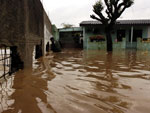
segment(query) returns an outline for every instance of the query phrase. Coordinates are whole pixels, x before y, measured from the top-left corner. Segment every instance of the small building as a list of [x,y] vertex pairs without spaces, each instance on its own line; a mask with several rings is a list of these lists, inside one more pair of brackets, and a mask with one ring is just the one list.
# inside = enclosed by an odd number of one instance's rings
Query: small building
[[[150,20],[146,19],[144,20],[117,20],[117,21],[111,33],[113,42],[113,48],[116,49],[131,49],[146,50],[150,50]],[[83,43],[84,49],[106,49],[106,37],[104,27],[101,22],[97,21],[84,21],[80,23],[80,25],[83,29]]]
[[82,42],[83,29],[80,27],[73,27],[71,28],[63,28],[59,29],[59,39],[61,43],[63,48],[82,48],[83,42],[82,44],[83,40]]

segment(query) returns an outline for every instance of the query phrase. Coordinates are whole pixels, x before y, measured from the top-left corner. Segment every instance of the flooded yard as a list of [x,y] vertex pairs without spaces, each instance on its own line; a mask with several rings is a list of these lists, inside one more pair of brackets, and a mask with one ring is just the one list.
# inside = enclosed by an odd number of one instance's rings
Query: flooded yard
[[5,113],[149,113],[150,109],[150,59],[150,52],[132,51],[114,51],[113,54],[108,54],[104,51],[85,51],[73,49],[69,50],[65,50],[60,53],[52,53],[40,59],[34,61],[33,69],[21,70],[0,84],[0,112]]

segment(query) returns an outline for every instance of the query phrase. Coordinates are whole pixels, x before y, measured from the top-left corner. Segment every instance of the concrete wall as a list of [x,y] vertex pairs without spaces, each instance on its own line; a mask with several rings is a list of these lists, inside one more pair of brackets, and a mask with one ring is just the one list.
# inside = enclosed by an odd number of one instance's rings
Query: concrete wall
[[24,66],[26,67],[30,67],[32,66],[32,62],[33,50],[36,45],[40,45],[43,50],[43,53],[45,53],[45,44],[51,36],[51,24],[48,17],[47,16],[40,1],[41,0],[0,0],[0,25],[0,45],[5,45],[10,47],[13,46],[17,46],[17,50],[20,56],[22,61],[24,62]]
[[50,38],[53,37],[52,34],[52,26],[48,16],[47,15],[45,11],[44,12],[44,38],[43,45],[44,43],[43,48],[43,54],[46,54],[46,45],[49,44],[49,47],[51,43]]
[[[44,10],[42,5],[40,1],[41,0],[24,0],[28,2],[26,3],[28,4],[25,6],[29,8],[26,8],[26,12],[24,13],[28,16],[25,17],[27,18],[26,21],[28,24],[25,25],[27,25],[27,29],[26,29],[28,32],[38,36],[43,37],[44,33],[43,35],[44,30],[43,28],[44,24],[44,20],[43,16],[44,14]],[[37,36],[36,38],[38,38]],[[34,38],[35,40],[35,37]]]
[[26,19],[25,16],[26,18],[25,11],[25,1],[23,0],[0,0],[0,27],[1,25],[0,30],[0,43],[2,44],[13,45],[17,42],[21,41],[25,39],[25,23]]
[[41,0],[23,0],[24,2],[24,7],[25,13],[24,11],[25,17],[25,39],[23,43],[25,43],[25,47],[23,49],[22,46],[18,46],[18,49],[22,48],[21,49],[19,52],[21,57],[22,60],[23,58],[24,66],[27,67],[31,67],[32,65],[32,59],[34,48],[37,45],[42,45],[40,46],[44,45],[42,43],[44,39],[43,40],[44,34],[44,16],[43,18],[44,12],[43,7],[40,1]]

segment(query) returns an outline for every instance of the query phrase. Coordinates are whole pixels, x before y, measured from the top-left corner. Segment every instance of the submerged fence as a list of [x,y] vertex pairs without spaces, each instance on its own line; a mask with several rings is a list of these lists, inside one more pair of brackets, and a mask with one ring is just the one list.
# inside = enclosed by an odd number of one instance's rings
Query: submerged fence
[[0,47],[0,78],[7,76],[5,75],[10,75],[11,73],[11,61],[10,48],[5,46],[4,47]]

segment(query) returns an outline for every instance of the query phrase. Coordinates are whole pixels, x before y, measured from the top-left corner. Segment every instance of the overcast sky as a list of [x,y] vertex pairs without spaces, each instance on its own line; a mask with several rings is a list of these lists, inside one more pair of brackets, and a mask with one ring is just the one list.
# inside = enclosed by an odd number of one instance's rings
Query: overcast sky
[[[91,20],[90,15],[93,14],[92,9],[92,5],[98,0],[40,0],[43,1],[43,4],[46,11],[47,12],[52,23],[53,24],[55,24],[58,28],[63,26],[60,25],[63,23],[72,24],[76,26],[79,26],[80,21]],[[150,19],[150,0],[134,0],[134,5],[126,10],[125,11],[121,16],[121,19]]]

